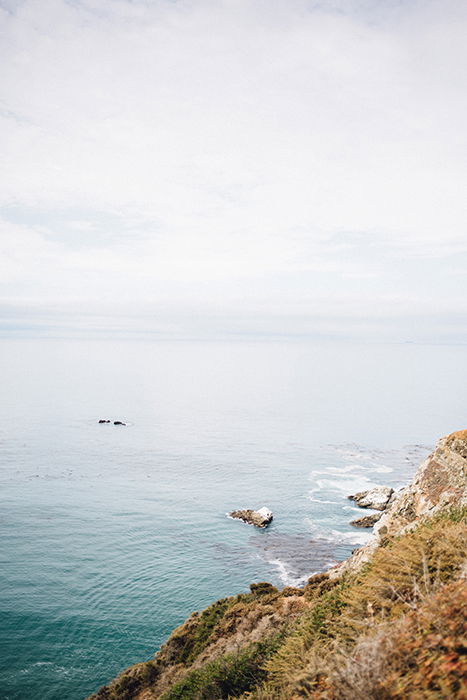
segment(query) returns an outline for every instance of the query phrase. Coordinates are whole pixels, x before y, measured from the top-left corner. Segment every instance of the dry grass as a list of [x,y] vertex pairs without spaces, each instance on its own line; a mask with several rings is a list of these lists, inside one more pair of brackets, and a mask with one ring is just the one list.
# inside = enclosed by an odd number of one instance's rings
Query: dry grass
[[350,654],[339,653],[334,657],[333,668],[328,675],[328,687],[323,697],[346,700],[385,700],[390,698],[430,700],[467,697],[467,662],[466,651],[467,589],[464,579],[442,586],[439,591],[428,596],[420,607],[394,623],[379,625],[374,633],[360,639]]
[[461,573],[466,560],[467,530],[465,512],[458,508],[421,523],[415,530],[388,541],[376,551],[370,564],[355,577],[333,582],[324,574],[313,577],[301,592],[290,587],[282,592],[265,583],[252,585],[250,593],[219,601],[200,614],[196,614],[173,633],[155,660],[128,670],[96,696],[106,700],[140,700],[164,696],[168,700],[229,699],[256,700],[291,700],[302,698],[337,700],[434,700],[456,698],[467,700],[465,651],[466,585]]
[[358,578],[345,594],[346,616],[352,627],[370,627],[382,619],[398,617],[417,605],[420,600],[457,574],[465,559],[467,548],[467,528],[464,522],[447,521],[441,518],[424,522],[414,531],[403,535],[377,550],[370,565]]
[[[441,598],[436,597],[438,590],[447,591],[446,584],[459,575],[466,556],[466,524],[457,511],[451,517],[440,517],[424,523],[415,531],[397,538],[378,550],[371,564],[356,578],[326,591],[326,581],[322,578],[311,587],[315,596],[311,609],[301,616],[293,631],[267,663],[268,680],[248,697],[260,700],[302,698],[348,698],[354,700],[389,698],[396,690],[382,685],[390,658],[403,659],[411,643],[415,648],[429,626],[418,609],[425,601],[431,615],[431,626],[435,625],[437,617],[436,606]],[[408,688],[414,671],[400,664],[393,667],[393,684]],[[462,619],[463,611],[452,602],[450,610],[455,625]],[[443,685],[442,673],[438,678],[438,687]],[[457,697],[450,695],[437,695],[441,697]],[[394,695],[401,698],[413,696]]]

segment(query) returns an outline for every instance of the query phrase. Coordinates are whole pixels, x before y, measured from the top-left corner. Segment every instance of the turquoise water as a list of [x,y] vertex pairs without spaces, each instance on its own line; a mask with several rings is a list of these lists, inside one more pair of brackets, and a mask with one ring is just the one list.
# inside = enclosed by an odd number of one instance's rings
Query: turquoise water
[[[467,380],[466,348],[405,345],[333,345],[305,343],[176,343],[72,341],[2,341],[0,345],[2,399],[0,409],[1,519],[0,619],[1,697],[7,699],[80,700],[132,663],[149,658],[172,630],[192,611],[203,607],[216,598],[246,590],[253,580],[269,580],[277,585],[300,584],[311,574],[342,559],[369,535],[348,525],[356,510],[345,496],[370,484],[405,484],[437,437],[466,425],[462,390]],[[276,515],[270,529],[262,532],[225,516],[230,509],[266,506]],[[98,425],[99,417],[128,421],[128,426]]]

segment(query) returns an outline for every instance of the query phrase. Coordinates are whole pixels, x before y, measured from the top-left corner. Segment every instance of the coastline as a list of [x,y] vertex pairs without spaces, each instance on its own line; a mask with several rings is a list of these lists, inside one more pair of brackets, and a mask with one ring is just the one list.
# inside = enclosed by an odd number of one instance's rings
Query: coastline
[[[384,663],[390,668],[388,648],[374,642],[378,635],[387,637],[388,622],[399,632],[393,636],[392,657],[397,656],[397,644],[409,646],[407,653],[421,641],[412,616],[425,615],[441,600],[452,603],[451,623],[462,623],[461,607],[465,596],[467,475],[467,431],[457,431],[438,441],[435,450],[419,467],[411,483],[399,491],[375,527],[373,537],[346,560],[326,572],[311,576],[303,588],[288,586],[280,591],[269,583],[250,584],[250,593],[219,600],[200,613],[194,612],[167,640],[153,660],[131,667],[92,696],[93,700],[106,700],[247,697],[258,699],[308,697],[365,697],[356,692],[357,684],[368,683],[388,685],[394,677],[408,695],[414,682],[422,687],[428,675],[404,672],[402,660],[389,679],[384,677]],[[456,653],[443,647],[432,658],[431,685],[450,688],[450,697],[457,697],[466,689],[461,678],[465,669],[457,658],[450,672],[440,671],[445,655]],[[379,676],[369,679],[353,678],[350,668],[358,667],[358,649],[366,644],[377,648],[381,665]],[[440,617],[432,615],[431,626],[441,623]],[[353,691],[347,696],[342,689],[347,684]],[[397,634],[405,639],[396,643]]]

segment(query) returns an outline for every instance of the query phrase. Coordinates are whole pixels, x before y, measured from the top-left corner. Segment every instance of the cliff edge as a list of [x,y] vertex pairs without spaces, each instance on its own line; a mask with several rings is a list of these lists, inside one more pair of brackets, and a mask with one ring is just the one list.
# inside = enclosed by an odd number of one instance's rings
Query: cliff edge
[[340,577],[349,572],[356,572],[371,559],[372,553],[389,537],[395,537],[417,526],[423,517],[432,517],[438,512],[454,507],[462,508],[467,506],[467,429],[453,433],[439,440],[433,452],[419,467],[411,483],[393,496],[392,502],[375,525],[372,539],[347,560],[328,573],[333,578]]
[[152,660],[131,667],[92,696],[92,700],[218,700],[222,698],[242,700],[292,700],[296,698],[318,698],[359,700],[395,698],[405,699],[467,698],[466,624],[467,614],[467,429],[440,439],[434,451],[418,469],[411,484],[397,493],[375,527],[371,541],[329,572],[312,576],[302,589],[288,587],[280,591],[268,583],[251,584],[250,592],[218,601],[200,613],[195,612],[169,638]]

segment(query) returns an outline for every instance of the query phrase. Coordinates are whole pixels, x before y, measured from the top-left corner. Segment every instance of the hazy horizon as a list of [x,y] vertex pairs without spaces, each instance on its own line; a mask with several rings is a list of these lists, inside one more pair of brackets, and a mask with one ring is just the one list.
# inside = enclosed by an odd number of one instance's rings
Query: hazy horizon
[[281,0],[75,0],[0,0],[1,63],[0,256],[0,337],[309,338],[438,343],[466,343],[467,213],[466,107],[467,5],[459,1]]

